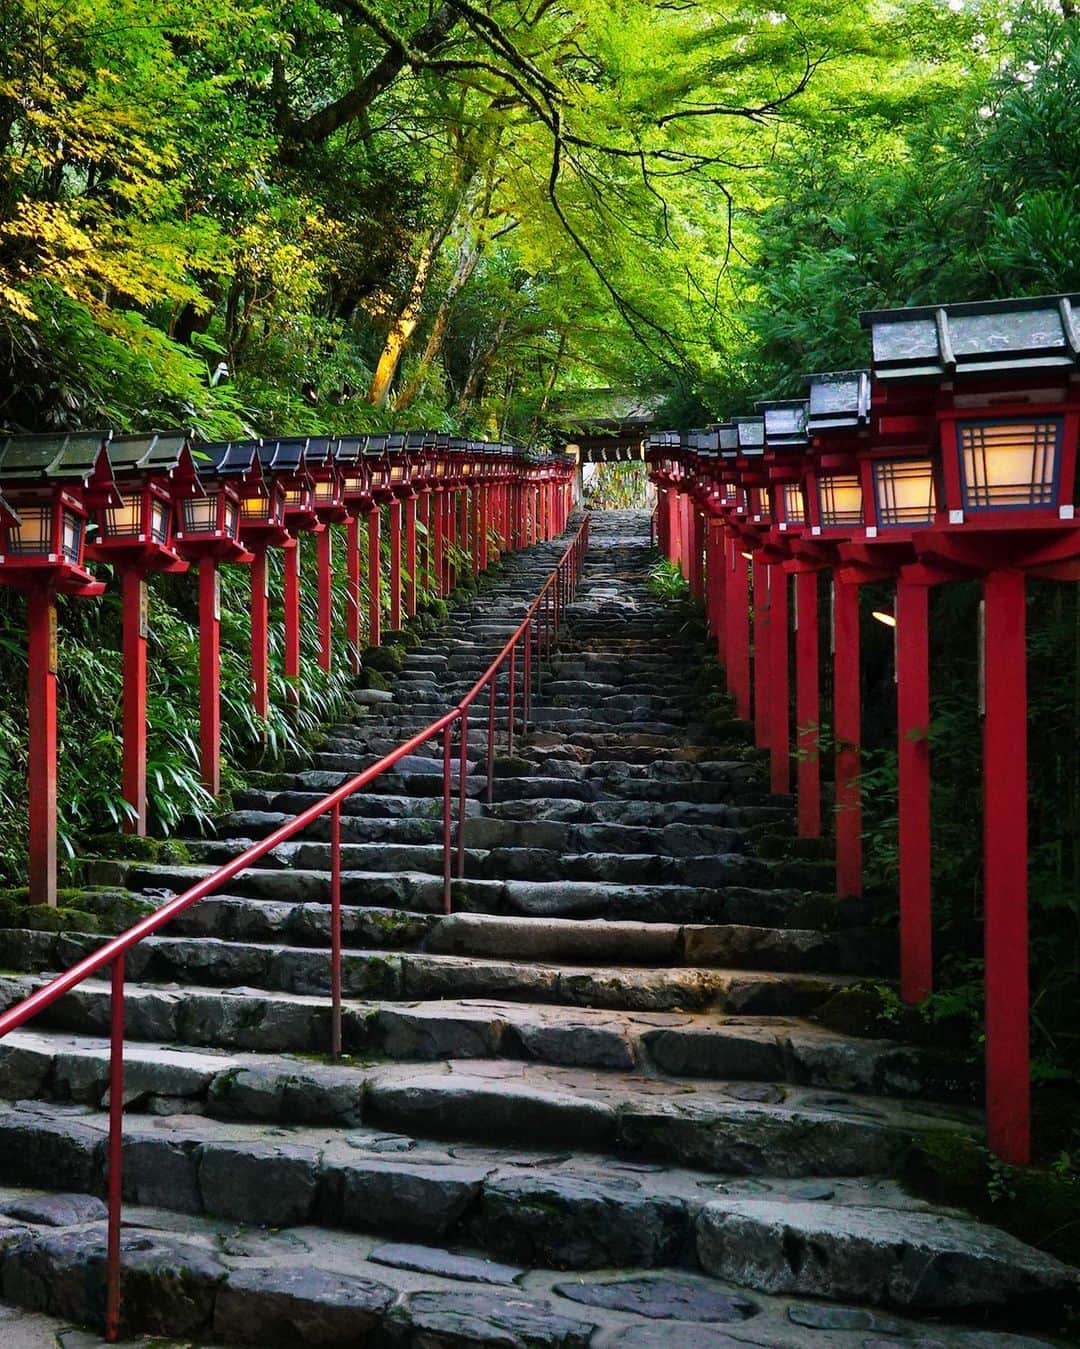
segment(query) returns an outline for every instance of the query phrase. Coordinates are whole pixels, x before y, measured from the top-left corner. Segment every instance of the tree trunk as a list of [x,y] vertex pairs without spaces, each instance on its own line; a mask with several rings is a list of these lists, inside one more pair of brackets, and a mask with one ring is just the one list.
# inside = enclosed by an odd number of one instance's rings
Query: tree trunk
[[380,407],[385,405],[404,351],[419,321],[425,291],[438,249],[438,241],[430,236],[421,249],[412,284],[404,304],[388,331],[367,395],[367,401]]
[[509,316],[504,314],[500,320],[490,342],[479,352],[471,367],[458,404],[458,413],[464,413],[480,394],[484,380],[505,334],[509,321]]
[[482,235],[471,237],[467,230],[459,247],[454,274],[440,305],[422,354],[413,374],[395,401],[395,410],[401,410],[410,406],[423,391],[430,369],[442,346],[456,299],[470,278],[482,253],[484,241]]
[[530,433],[529,448],[534,444],[539,427],[550,401],[558,375],[567,344],[566,333],[561,333],[557,352],[553,361],[545,387],[541,402],[534,416]]

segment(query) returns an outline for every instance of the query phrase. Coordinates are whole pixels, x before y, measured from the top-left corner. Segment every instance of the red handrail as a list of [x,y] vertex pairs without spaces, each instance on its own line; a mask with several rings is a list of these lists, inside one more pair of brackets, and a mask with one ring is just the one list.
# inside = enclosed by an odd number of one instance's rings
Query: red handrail
[[119,1335],[119,1303],[124,1016],[124,958],[128,951],[277,847],[329,812],[331,860],[330,893],[331,921],[331,1057],[338,1058],[342,1049],[341,928],[341,804],[425,743],[442,735],[443,785],[443,896],[445,913],[451,913],[452,791],[451,731],[456,722],[460,726],[457,876],[463,877],[465,854],[469,709],[485,688],[489,688],[486,800],[492,802],[497,684],[503,664],[509,662],[507,753],[512,754],[515,714],[516,650],[524,636],[522,675],[522,726],[527,731],[532,703],[532,677],[534,669],[539,686],[540,661],[548,657],[557,640],[562,608],[575,592],[589,538],[589,520],[587,515],[515,630],[485,672],[455,707],[370,766],[218,869],[0,1015],[0,1038],[26,1023],[73,988],[111,964],[110,1075],[106,1339],[113,1343]]

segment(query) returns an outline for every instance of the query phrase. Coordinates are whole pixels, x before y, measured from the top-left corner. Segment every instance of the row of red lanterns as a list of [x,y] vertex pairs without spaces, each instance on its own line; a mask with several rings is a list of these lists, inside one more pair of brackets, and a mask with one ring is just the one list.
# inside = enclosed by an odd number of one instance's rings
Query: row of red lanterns
[[[284,553],[284,673],[299,700],[301,630],[299,537],[306,532],[317,536],[319,664],[330,670],[333,617],[333,524],[346,525],[346,630],[353,669],[359,668],[361,642],[379,645],[382,619],[381,530],[384,507],[390,530],[389,623],[395,629],[416,610],[420,569],[440,596],[454,588],[463,549],[475,575],[498,554],[562,532],[570,509],[571,459],[425,431],[333,438],[292,438],[201,444],[186,432],[139,434],[86,433],[14,436],[0,442],[0,583],[27,591],[29,667],[29,856],[31,901],[55,904],[57,871],[56,594],[98,596],[106,587],[88,570],[88,562],[112,562],[121,580],[123,612],[123,789],[133,833],[146,831],[147,575],[198,568],[200,644],[200,769],[205,786],[214,794],[220,787],[220,564],[250,564],[252,696],[256,713],[265,718],[269,708],[267,551],[278,546]],[[369,600],[366,633],[362,633],[360,519],[366,519]]]
[[[923,1001],[932,988],[928,589],[960,578],[981,579],[987,1086],[989,1142],[1000,1158],[1023,1163],[1030,1155],[1028,1003],[1025,578],[1030,575],[1070,581],[1080,578],[1080,529],[1075,518],[1080,389],[1080,296],[1051,297],[870,312],[860,316],[871,334],[871,369],[807,376],[807,398],[758,403],[756,414],[702,430],[652,435],[645,448],[660,495],[658,523],[661,547],[682,562],[695,591],[705,600],[739,715],[754,713],[756,743],[769,749],[773,791],[790,791],[788,575],[794,574],[798,819],[801,836],[820,835],[818,572],[831,574],[836,808],[837,887],[839,895],[860,895],[862,887],[860,792],[859,584],[889,579],[896,583],[896,611],[877,615],[895,627],[898,725],[901,992],[908,1003]],[[747,563],[753,569],[753,675],[750,658]]]

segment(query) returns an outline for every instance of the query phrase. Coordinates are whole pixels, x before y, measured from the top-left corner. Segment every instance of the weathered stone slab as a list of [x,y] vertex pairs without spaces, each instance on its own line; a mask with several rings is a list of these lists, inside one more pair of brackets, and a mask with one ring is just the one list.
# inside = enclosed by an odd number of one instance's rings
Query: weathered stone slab
[[526,1270],[493,1261],[446,1251],[433,1247],[404,1243],[389,1243],[373,1248],[368,1257],[371,1262],[396,1268],[430,1274],[471,1283],[499,1284],[514,1284],[525,1275]]
[[102,1221],[107,1217],[107,1208],[103,1201],[95,1196],[84,1194],[61,1194],[30,1196],[0,1205],[0,1212],[6,1216],[37,1225],[52,1227],[67,1227]]
[[551,1303],[517,1296],[509,1300],[504,1294],[486,1293],[424,1292],[411,1295],[389,1313],[383,1332],[394,1349],[413,1349],[413,1345],[429,1349],[514,1349],[521,1345],[532,1349],[588,1349],[595,1324],[565,1316]]
[[485,1184],[479,1212],[470,1227],[486,1248],[521,1263],[548,1265],[558,1268],[594,1268],[606,1265],[653,1266],[675,1261],[691,1227],[685,1205],[678,1199],[644,1194],[639,1184],[631,1179],[601,1179],[565,1173],[509,1174],[494,1178]]
[[878,1306],[945,1311],[974,1307],[1020,1306],[1051,1298],[1075,1296],[1078,1287],[1076,1273],[1045,1253],[1039,1252],[1003,1232],[974,1221],[925,1212],[766,1200],[722,1199],[707,1205],[697,1223],[697,1250],[702,1266],[714,1276],[766,1292],[821,1296]]
[[217,1297],[213,1322],[214,1335],[228,1342],[291,1349],[298,1345],[318,1347],[354,1346],[366,1342],[396,1298],[393,1290],[371,1279],[299,1265],[291,1266],[273,1265],[233,1268]]
[[710,1288],[702,1282],[667,1278],[640,1278],[603,1282],[583,1281],[556,1285],[555,1290],[559,1295],[586,1305],[642,1315],[655,1320],[713,1323],[738,1323],[755,1316],[759,1309],[756,1303],[744,1297],[732,1296]]

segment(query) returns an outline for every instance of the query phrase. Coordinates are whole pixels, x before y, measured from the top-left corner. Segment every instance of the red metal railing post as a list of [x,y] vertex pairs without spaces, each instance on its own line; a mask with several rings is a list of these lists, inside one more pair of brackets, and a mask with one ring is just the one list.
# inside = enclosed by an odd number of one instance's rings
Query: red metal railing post
[[487,776],[486,799],[488,805],[492,805],[493,797],[494,758],[496,729],[495,725],[498,676],[497,670],[491,677],[489,688],[488,731],[487,756]]
[[532,621],[530,616],[526,629],[524,647],[523,692],[522,702],[523,724],[522,735],[528,735],[531,709],[532,687]]
[[509,688],[508,709],[507,752],[508,757],[512,756],[513,748],[516,676],[515,672],[516,652],[516,644],[511,647],[509,659]]
[[329,673],[332,665],[333,577],[333,545],[331,528],[327,523],[317,534],[317,569],[319,656],[318,662],[321,669]]
[[443,729],[443,848],[444,912],[449,915],[452,906],[451,893],[451,731],[452,723],[448,723]]
[[[147,824],[146,758],[147,742],[147,588],[145,574],[138,567],[129,567],[122,570],[123,752],[123,796],[134,813],[124,821],[125,832],[141,836],[146,834]],[[252,622],[253,655],[256,628],[254,608]]]
[[459,724],[460,732],[459,767],[458,831],[457,846],[457,878],[465,877],[465,858],[467,802],[468,750],[468,734],[469,720],[467,706],[461,708]]
[[341,889],[342,858],[341,845],[341,806],[339,802],[331,809],[330,828],[331,867],[330,892],[331,922],[331,1057],[335,1060],[340,1058],[342,1050],[342,934]]
[[122,1212],[122,1178],[125,991],[124,986],[125,957],[121,953],[112,962],[111,981],[110,1028],[108,1173],[107,1190],[106,1313],[106,1340],[113,1344],[119,1337],[120,1313],[120,1247]]

